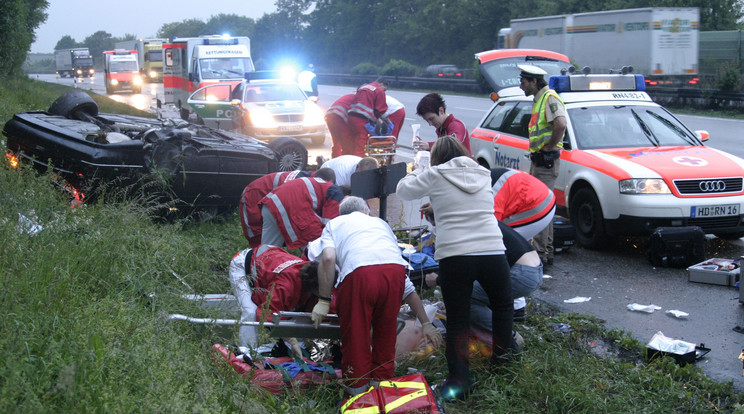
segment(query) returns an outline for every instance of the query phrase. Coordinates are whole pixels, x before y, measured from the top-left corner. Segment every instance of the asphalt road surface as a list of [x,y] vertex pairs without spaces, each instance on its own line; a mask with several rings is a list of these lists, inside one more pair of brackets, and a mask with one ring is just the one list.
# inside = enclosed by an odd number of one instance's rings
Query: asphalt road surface
[[[712,352],[696,363],[713,380],[724,382],[732,381],[736,390],[744,391],[742,364],[737,358],[744,347],[744,336],[732,329],[737,326],[744,326],[744,309],[739,302],[739,290],[732,287],[689,282],[686,269],[654,268],[645,256],[646,238],[623,238],[615,242],[609,250],[595,251],[575,247],[557,254],[554,265],[545,271],[549,276],[531,300],[540,300],[563,311],[594,316],[604,321],[607,328],[618,328],[631,333],[640,342],[647,343],[657,331],[667,336],[697,344],[704,343]],[[693,130],[703,129],[712,133],[708,145],[744,157],[740,131],[744,130],[744,121],[700,116],[678,116]],[[470,129],[478,124],[490,106],[488,98],[445,95],[449,113],[455,113]],[[387,198],[387,220],[394,226],[415,226],[425,224],[417,212],[421,201],[402,202],[393,194]],[[434,139],[434,130],[415,115],[415,107],[424,92],[388,91],[406,106],[407,114],[401,136],[412,133],[409,124],[420,123],[423,139]],[[737,258],[744,254],[744,240],[726,241],[708,235],[706,257]],[[148,110],[155,111],[155,98],[162,93],[162,84],[153,84],[143,89],[143,94],[133,95],[117,94],[111,98]],[[353,88],[320,85],[320,104],[325,109],[342,94],[353,92]],[[315,155],[330,156],[330,139],[324,145],[314,147],[306,142],[312,160]],[[105,94],[101,80],[87,80],[74,85]],[[628,311],[627,304],[658,305],[660,310],[650,313]],[[401,149],[395,161],[411,162],[413,153],[409,150]],[[39,75],[40,80],[73,84],[71,79],[59,79],[52,75]],[[678,310],[690,314],[685,320],[667,315],[667,310]],[[575,297],[588,297],[589,301],[573,304],[564,302]]]

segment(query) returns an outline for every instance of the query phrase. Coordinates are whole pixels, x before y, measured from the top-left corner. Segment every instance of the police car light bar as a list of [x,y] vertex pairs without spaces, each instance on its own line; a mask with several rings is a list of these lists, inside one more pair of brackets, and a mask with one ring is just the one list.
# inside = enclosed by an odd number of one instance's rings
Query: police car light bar
[[256,80],[279,79],[280,77],[278,71],[265,70],[260,71],[253,71],[244,73],[244,78],[248,81]]
[[645,81],[643,75],[637,74],[629,74],[625,75],[615,74],[591,74],[587,75],[568,75],[552,76],[549,82],[549,86],[557,92],[599,91],[605,90],[606,91],[645,91]]

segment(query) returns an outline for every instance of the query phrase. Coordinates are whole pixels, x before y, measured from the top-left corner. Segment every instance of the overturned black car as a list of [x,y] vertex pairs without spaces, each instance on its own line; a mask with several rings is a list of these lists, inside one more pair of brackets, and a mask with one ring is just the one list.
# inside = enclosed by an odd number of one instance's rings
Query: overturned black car
[[237,205],[242,191],[251,181],[268,173],[304,169],[307,163],[307,149],[298,141],[290,137],[283,137],[268,144],[247,136],[197,125],[178,119],[160,119],[123,115],[98,113],[98,106],[89,95],[79,89],[64,94],[51,105],[48,112],[34,111],[16,114],[4,126],[8,156],[33,162],[37,168],[44,170],[50,166],[73,186],[80,188],[112,179],[131,182],[149,174],[166,175],[172,199],[180,205],[195,208],[229,208]]

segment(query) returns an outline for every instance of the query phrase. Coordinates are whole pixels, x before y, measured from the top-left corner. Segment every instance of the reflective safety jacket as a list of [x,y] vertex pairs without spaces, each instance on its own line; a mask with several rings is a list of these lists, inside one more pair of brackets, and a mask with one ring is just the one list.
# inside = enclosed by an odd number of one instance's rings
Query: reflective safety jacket
[[241,225],[245,236],[248,241],[250,246],[255,248],[260,244],[262,229],[262,217],[260,207],[258,203],[270,192],[275,189],[280,185],[299,177],[309,177],[313,173],[306,171],[290,171],[288,172],[280,172],[269,174],[255,180],[245,187],[240,199],[239,208],[241,219]]
[[387,106],[385,92],[375,81],[364,85],[358,89],[348,111],[350,115],[364,118],[374,123],[387,111]]
[[520,170],[504,168],[491,169],[492,188],[494,193],[494,211],[497,219],[511,227],[517,227],[537,221],[549,214],[556,204],[554,194],[547,186],[534,176]]
[[[532,113],[528,127],[529,135],[529,150],[533,153],[539,151],[544,145],[550,141],[553,129],[547,120],[545,112],[545,106],[549,97],[553,97],[563,104],[563,102],[554,90],[550,89],[542,94],[539,100],[533,103]],[[556,145],[561,148],[563,147],[562,140]]]
[[333,103],[326,112],[326,116],[330,115],[334,115],[340,117],[346,122],[348,121],[348,112],[350,107],[352,103],[355,98],[355,94],[351,94],[343,95],[335,101]]
[[250,264],[250,273],[254,278],[252,284],[252,300],[258,307],[256,313],[257,320],[262,320],[265,314],[266,320],[271,321],[273,312],[286,311],[307,311],[308,307],[314,305],[318,299],[302,289],[300,270],[307,262],[293,255],[278,247],[267,245],[260,245],[254,250]]
[[324,226],[331,219],[339,216],[339,205],[343,197],[342,190],[337,185],[316,177],[310,178],[305,177],[296,179],[285,183],[274,190],[261,200],[260,204],[267,207],[276,221],[285,243],[289,249],[299,248],[320,237]]

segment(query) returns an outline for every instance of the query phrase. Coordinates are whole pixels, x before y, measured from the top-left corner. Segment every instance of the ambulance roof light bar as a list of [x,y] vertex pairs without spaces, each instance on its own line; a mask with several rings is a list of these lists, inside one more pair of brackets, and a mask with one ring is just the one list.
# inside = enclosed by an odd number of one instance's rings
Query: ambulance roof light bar
[[244,72],[244,78],[249,82],[255,80],[261,80],[278,79],[281,77],[277,71],[269,70],[262,70],[258,71]]
[[213,35],[211,36],[204,36],[202,44],[205,45],[235,45],[239,44],[238,39],[233,37],[221,35]]
[[549,87],[557,92],[601,91],[645,91],[645,81],[643,75],[637,74],[591,74],[587,73],[582,75],[567,75],[551,76],[549,83]]

